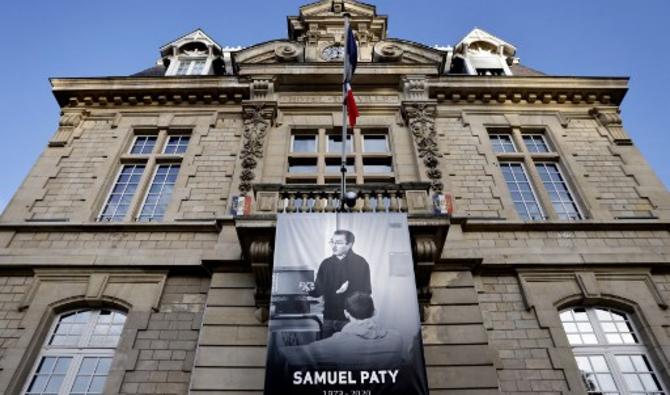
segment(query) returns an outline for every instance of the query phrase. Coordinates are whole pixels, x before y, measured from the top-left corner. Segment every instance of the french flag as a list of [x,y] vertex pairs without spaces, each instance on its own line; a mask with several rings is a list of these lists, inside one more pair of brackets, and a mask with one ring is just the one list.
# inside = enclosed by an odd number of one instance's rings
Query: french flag
[[357,118],[360,115],[357,107],[352,89],[350,83],[357,65],[358,51],[353,31],[349,26],[347,33],[345,61],[345,76],[346,92],[345,103],[347,107],[347,110],[350,127],[355,127]]

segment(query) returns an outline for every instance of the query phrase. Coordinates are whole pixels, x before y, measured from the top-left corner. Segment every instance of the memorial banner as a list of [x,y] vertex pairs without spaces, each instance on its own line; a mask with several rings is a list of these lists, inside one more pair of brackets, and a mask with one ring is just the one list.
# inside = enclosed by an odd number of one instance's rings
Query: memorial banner
[[406,214],[398,213],[306,214],[278,214],[270,311],[265,390],[266,395],[308,394],[313,395],[396,395],[428,394],[410,241]]

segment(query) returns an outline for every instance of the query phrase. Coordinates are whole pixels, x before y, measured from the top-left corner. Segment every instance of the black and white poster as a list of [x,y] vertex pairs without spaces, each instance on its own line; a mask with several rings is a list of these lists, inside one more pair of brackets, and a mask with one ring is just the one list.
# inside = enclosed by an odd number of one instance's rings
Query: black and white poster
[[305,394],[316,395],[337,395],[428,394],[410,242],[406,215],[401,213],[309,214],[278,214],[273,271],[265,391],[267,395]]

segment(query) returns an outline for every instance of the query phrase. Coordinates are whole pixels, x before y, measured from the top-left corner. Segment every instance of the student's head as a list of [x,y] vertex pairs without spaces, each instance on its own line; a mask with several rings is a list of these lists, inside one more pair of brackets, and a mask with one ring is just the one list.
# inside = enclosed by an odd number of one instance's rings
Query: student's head
[[353,245],[355,238],[352,232],[345,230],[336,230],[333,235],[330,241],[331,247],[334,255],[340,256],[344,256],[349,252]]
[[370,318],[374,315],[375,309],[373,300],[370,294],[359,291],[355,292],[345,300],[345,314],[351,319],[362,320]]

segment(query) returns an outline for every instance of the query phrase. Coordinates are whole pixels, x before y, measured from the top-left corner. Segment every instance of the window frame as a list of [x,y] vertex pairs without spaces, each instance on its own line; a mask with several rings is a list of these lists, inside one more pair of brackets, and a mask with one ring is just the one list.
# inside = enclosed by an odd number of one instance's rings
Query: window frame
[[[506,160],[504,161],[499,161],[499,165],[502,174],[502,168],[503,164],[507,165],[512,164],[518,164],[523,172],[534,198],[534,202],[537,206],[540,212],[541,219],[532,219],[534,218],[524,219],[516,208],[515,202],[512,196],[512,192],[509,187],[509,185],[503,175],[503,181],[504,181],[510,196],[514,209],[522,220],[527,221],[541,221],[547,219],[547,214],[542,205],[535,187],[530,176],[526,166],[525,162],[521,161]],[[527,213],[528,209],[525,200],[522,202],[526,208]]]
[[[364,154],[368,153],[383,154],[387,154],[391,152],[390,143],[388,134],[377,133],[371,132],[373,133],[367,133],[363,132],[361,135],[362,142],[361,145],[361,152]],[[366,148],[365,139],[369,136],[380,136],[384,137],[386,147],[384,151],[368,151]]]
[[[127,313],[121,310],[113,308],[102,308],[96,309],[82,308],[67,311],[57,314],[51,323],[41,346],[22,387],[21,394],[26,395],[44,358],[72,358],[69,364],[59,388],[58,395],[66,395],[70,393],[83,363],[84,359],[93,357],[110,359],[110,368],[106,374],[103,386],[103,393],[109,377],[118,346],[120,344],[127,320]],[[124,322],[115,347],[107,346],[88,346],[102,310],[123,314]],[[85,311],[94,312],[88,320],[80,336],[78,343],[74,346],[54,346],[50,345],[55,332],[63,317],[69,314],[74,314]]]
[[[165,139],[163,146],[160,152],[163,155],[184,155],[189,146],[191,142],[191,134],[183,133],[175,133],[173,134],[168,134]],[[181,138],[187,137],[188,141],[183,152],[174,152],[170,153],[166,152],[171,139],[176,137]],[[181,144],[177,144],[176,147],[182,146]]]
[[[576,210],[579,216],[579,218],[572,219],[560,218],[560,214],[556,209],[553,201],[549,195],[549,201],[557,217],[561,220],[573,221],[577,221],[585,219],[585,216],[582,210],[580,202],[576,198],[576,196],[572,189],[570,184],[566,178],[561,168],[560,163],[551,161],[541,160],[534,160],[533,163],[537,171],[538,164],[539,165],[553,164],[556,168],[563,184],[564,184],[567,191],[570,196],[572,204],[576,207]],[[548,196],[550,191],[546,188],[544,180],[543,181],[540,175],[540,180],[544,189]],[[563,202],[559,202],[563,205],[566,204]]]
[[[96,217],[96,222],[123,222],[123,220],[119,221],[107,220],[103,220],[103,216],[105,209],[106,209],[115,188],[125,167],[130,166],[144,166],[140,179],[136,188],[131,197],[128,209],[123,215],[124,219],[128,216],[129,212],[132,212],[132,202],[135,198],[142,184],[142,179],[145,175],[147,169],[147,165],[146,161],[141,163],[122,163],[115,176],[111,185],[108,189],[108,191],[98,215]],[[116,210],[115,213],[112,217],[116,216]]]
[[[145,204],[150,187],[153,182],[157,168],[164,164],[183,164],[193,140],[193,131],[183,128],[173,129],[149,130],[144,129],[137,130],[129,138],[131,147],[123,151],[118,160],[118,169],[114,178],[105,184],[107,192],[102,200],[96,200],[100,208],[95,216],[91,212],[91,220],[98,222],[112,222],[117,223],[138,222],[141,211]],[[144,169],[132,198],[131,198],[128,209],[124,214],[123,218],[112,220],[103,220],[103,214],[121,174],[125,166],[139,166],[144,166]],[[156,136],[156,141],[150,154],[130,154],[138,136]],[[189,141],[184,152],[164,153],[171,137],[188,137]],[[170,219],[170,210],[166,209],[166,213],[161,221],[165,221],[166,218]],[[176,189],[180,184],[179,174],[174,186]],[[172,205],[173,201],[169,201],[168,208]],[[101,192],[98,199],[103,196]]]
[[[488,139],[491,151],[499,167],[503,162],[521,162],[541,210],[544,218],[529,221],[582,221],[589,218],[582,197],[576,193],[572,181],[563,165],[563,161],[550,135],[549,129],[545,126],[520,127],[498,126],[484,126]],[[556,166],[577,210],[579,218],[571,219],[560,218],[556,210],[537,168],[539,163],[552,163]],[[516,150],[515,152],[496,152],[491,135],[509,135]],[[530,151],[524,140],[524,135],[540,135],[548,151],[544,152]],[[517,211],[508,188],[511,206],[507,213],[513,212],[517,218],[525,221]],[[507,186],[504,176],[500,180]]]
[[[167,166],[171,167],[176,165],[180,167],[177,172],[177,176],[173,185],[173,189],[170,195],[170,200],[174,192],[174,187],[176,184],[179,173],[181,170],[181,162],[167,162],[163,163],[156,163],[153,169],[153,173],[147,185],[145,193],[134,220],[137,222],[148,223],[155,222],[159,222],[163,221],[165,216],[165,212],[163,214],[160,220],[154,222],[153,218],[146,221],[141,220],[142,213],[146,205],[147,200],[149,196],[151,188],[153,185],[159,169],[162,166]],[[168,202],[165,208],[166,212],[170,203]],[[163,187],[167,184],[163,183]],[[169,154],[172,155],[177,155],[175,154]],[[162,187],[161,190],[162,193]],[[155,209],[154,212],[155,215]]]
[[[564,334],[568,337],[564,327],[564,322],[560,317],[564,312],[579,309],[584,309],[589,323],[593,331],[597,344],[571,344],[568,340],[567,343],[571,349],[580,376],[585,389],[589,392],[584,382],[584,378],[577,362],[577,357],[603,356],[616,387],[616,392],[622,395],[634,393],[629,389],[624,377],[624,373],[617,360],[617,356],[642,356],[651,370],[649,372],[654,375],[662,393],[667,395],[668,391],[661,377],[660,370],[656,367],[650,351],[645,344],[643,335],[640,331],[633,315],[621,310],[602,306],[573,306],[559,310],[559,321]],[[601,325],[602,321],[597,315],[597,310],[604,310],[624,316],[636,340],[634,344],[615,344],[609,343],[606,334]]]
[[[158,142],[158,137],[156,134],[146,133],[136,133],[127,151],[127,154],[135,156],[137,155],[144,156],[153,154],[156,149],[156,146]],[[139,138],[143,138],[146,137],[154,137],[155,139],[152,147],[150,152],[146,153],[133,153],[132,151],[135,147]]]
[[[208,71],[208,60],[209,60],[207,56],[201,56],[193,57],[181,56],[176,59],[177,64],[175,66],[173,75],[176,76],[206,75]],[[193,74],[193,70],[198,61],[203,61],[203,68],[201,72],[197,74]],[[188,66],[185,73],[178,73],[181,66],[184,62],[188,62]]]
[[[284,171],[284,179],[287,184],[304,184],[333,185],[338,183],[342,173],[333,171],[332,161],[341,161],[341,152],[338,148],[335,153],[329,149],[330,136],[340,136],[340,128],[331,126],[294,126],[289,129],[290,137],[287,149],[287,159]],[[395,183],[397,170],[394,162],[391,126],[367,126],[363,128],[353,128],[348,135],[351,149],[346,151],[346,156],[348,164],[347,179],[347,184],[382,183]],[[365,135],[385,136],[387,152],[364,152],[364,140]],[[294,152],[295,136],[306,135],[312,136],[316,139],[314,152]],[[316,171],[312,173],[291,173],[290,169],[292,160],[311,160],[316,158]],[[389,160],[390,172],[365,173],[364,168],[364,160]]]
[[[298,131],[292,131],[289,150],[290,154],[299,154],[297,155],[303,154],[307,155],[316,154],[319,152],[319,137],[318,133],[311,133],[311,131],[306,131],[302,132]],[[308,136],[313,138],[314,142],[314,151],[295,151],[295,137],[300,135],[301,137]]]

